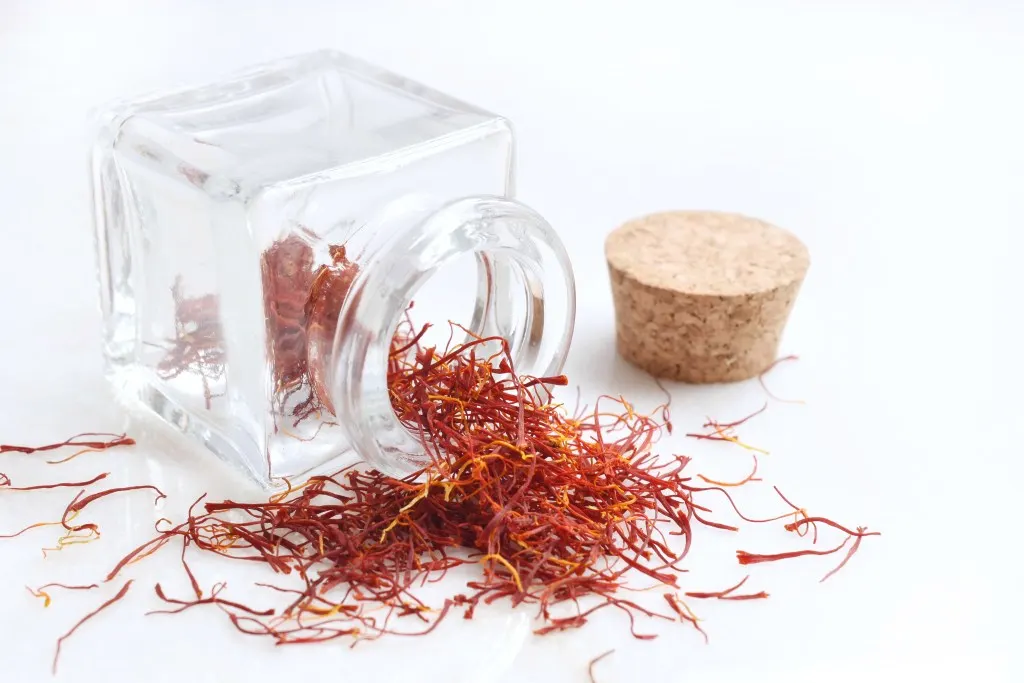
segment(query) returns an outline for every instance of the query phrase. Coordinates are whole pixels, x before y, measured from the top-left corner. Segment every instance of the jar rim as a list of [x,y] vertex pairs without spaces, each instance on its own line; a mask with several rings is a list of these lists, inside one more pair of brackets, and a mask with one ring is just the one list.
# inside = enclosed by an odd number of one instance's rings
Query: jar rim
[[431,464],[423,443],[401,424],[392,406],[387,383],[387,371],[392,339],[417,291],[438,271],[466,254],[478,257],[478,293],[470,336],[506,338],[516,369],[523,375],[548,376],[560,373],[571,341],[575,318],[575,282],[569,257],[555,230],[538,212],[515,200],[492,196],[469,196],[445,204],[365,256],[362,269],[353,283],[340,313],[333,343],[333,372],[331,389],[339,420],[354,451],[371,466],[392,476],[407,476]]

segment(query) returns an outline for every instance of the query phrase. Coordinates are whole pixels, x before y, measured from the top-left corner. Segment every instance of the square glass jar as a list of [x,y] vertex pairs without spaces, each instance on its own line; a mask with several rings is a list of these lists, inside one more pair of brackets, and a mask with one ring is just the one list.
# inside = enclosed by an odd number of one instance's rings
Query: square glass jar
[[129,403],[140,403],[269,487],[279,478],[294,479],[357,455],[394,474],[406,473],[423,464],[422,455],[389,413],[384,368],[392,334],[415,291],[436,271],[463,254],[477,257],[477,302],[470,330],[507,338],[523,371],[555,375],[561,368],[572,332],[574,296],[571,268],[557,236],[540,216],[513,200],[514,148],[512,129],[506,120],[338,52],[316,52],[255,68],[215,84],[113,104],[102,112],[92,156],[94,215],[107,365],[118,394]]

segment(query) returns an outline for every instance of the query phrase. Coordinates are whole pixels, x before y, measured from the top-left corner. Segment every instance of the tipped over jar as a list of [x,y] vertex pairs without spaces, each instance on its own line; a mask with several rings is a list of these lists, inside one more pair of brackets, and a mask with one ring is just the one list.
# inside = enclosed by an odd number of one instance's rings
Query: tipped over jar
[[293,483],[310,474],[335,470],[358,458],[391,475],[405,475],[428,464],[421,444],[397,420],[387,391],[387,363],[393,336],[418,290],[433,276],[467,254],[476,258],[475,304],[467,335],[504,337],[520,373],[544,376],[559,374],[572,336],[575,302],[572,268],[558,236],[540,215],[513,199],[514,139],[508,121],[345,55],[320,51],[258,67],[215,84],[112,105],[103,112],[92,156],[93,194],[107,365],[116,390],[128,403],[143,406],[268,487],[285,477]]

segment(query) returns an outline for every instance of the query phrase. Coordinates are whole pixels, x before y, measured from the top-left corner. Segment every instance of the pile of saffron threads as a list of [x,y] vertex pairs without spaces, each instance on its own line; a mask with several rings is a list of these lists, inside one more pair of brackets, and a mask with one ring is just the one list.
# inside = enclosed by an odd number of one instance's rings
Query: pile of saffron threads
[[[764,591],[737,593],[744,583],[716,592],[682,591],[679,582],[695,525],[737,532],[738,527],[713,519],[711,509],[695,501],[695,494],[712,493],[725,498],[746,522],[757,523],[791,520],[786,528],[803,536],[823,523],[847,534],[844,544],[825,550],[810,549],[770,555],[736,551],[740,565],[839,552],[854,538],[843,565],[869,533],[809,515],[783,497],[790,510],[766,520],[742,516],[725,487],[689,477],[686,455],[656,456],[652,449],[666,423],[636,412],[624,399],[605,396],[586,414],[571,415],[550,400],[552,388],[567,384],[566,377],[520,377],[515,372],[506,342],[499,338],[475,338],[442,351],[420,345],[425,329],[414,335],[408,329],[395,344],[388,364],[391,401],[401,423],[419,438],[433,465],[403,480],[356,468],[314,479],[262,503],[195,501],[185,522],[166,528],[121,560],[105,578],[111,582],[128,566],[178,538],[193,595],[173,598],[157,583],[154,595],[170,607],[160,612],[179,612],[202,605],[215,605],[243,633],[271,637],[280,645],[348,638],[357,642],[390,634],[426,634],[455,609],[470,619],[479,605],[498,601],[535,607],[539,635],[580,627],[596,612],[611,608],[623,612],[636,639],[655,637],[637,629],[637,617],[686,622],[703,633],[687,599],[755,600],[769,597]],[[284,610],[260,610],[222,597],[223,583],[205,592],[184,558],[189,547],[233,558],[264,563],[277,573],[298,577],[291,585],[260,584],[291,597]],[[436,606],[417,598],[417,588],[441,580],[450,569],[476,565],[481,573]],[[639,575],[665,599],[660,611],[636,601],[629,585]]]
[[[745,601],[768,598],[766,591],[741,592],[750,576],[725,589],[713,591],[686,590],[679,584],[696,526],[736,532],[739,528],[715,519],[704,498],[722,498],[745,523],[783,522],[784,529],[818,542],[819,525],[845,535],[838,546],[773,553],[735,552],[738,564],[747,565],[848,551],[823,581],[844,566],[871,532],[811,515],[774,489],[788,509],[772,518],[751,518],[742,513],[727,489],[757,481],[757,449],[739,441],[734,429],[765,409],[731,423],[707,422],[698,438],[731,442],[753,453],[754,469],[744,480],[730,483],[687,474],[688,458],[682,455],[656,456],[652,449],[663,429],[672,430],[665,405],[659,419],[638,413],[624,398],[601,396],[594,409],[571,415],[551,400],[553,388],[567,384],[565,376],[538,378],[517,376],[504,339],[474,338],[441,351],[421,344],[426,328],[416,334],[408,321],[396,337],[388,368],[392,404],[401,423],[418,437],[433,464],[404,480],[356,468],[315,478],[261,503],[195,501],[182,524],[159,520],[156,535],[117,562],[105,578],[105,584],[176,539],[181,543],[181,564],[192,590],[188,597],[170,596],[158,582],[152,590],[164,607],[151,614],[179,613],[200,606],[215,606],[242,633],[269,637],[279,644],[311,643],[344,638],[354,643],[390,634],[419,635],[429,633],[454,610],[471,619],[479,605],[497,602],[535,607],[539,635],[581,627],[599,610],[614,609],[626,614],[632,635],[643,640],[656,636],[637,629],[638,617],[685,622],[708,638],[687,601],[707,599]],[[259,609],[224,597],[224,582],[205,591],[187,562],[189,548],[265,565],[277,574],[290,575],[291,585],[257,584],[287,597],[284,609]],[[58,521],[35,524],[2,539],[44,526],[62,526],[64,534],[54,550],[100,538],[97,525],[72,523],[85,507],[107,495],[144,489],[163,493],[150,484],[86,492],[108,474],[85,481],[15,487],[7,475],[0,474],[0,491],[81,487]],[[0,446],[0,452],[34,453],[79,446],[75,454],[135,443],[124,435],[83,435],[44,447]],[[415,594],[427,583],[437,583],[455,567],[479,567],[477,577],[450,591],[442,605],[428,605]],[[82,618],[58,641],[54,669],[64,641],[88,621],[125,597],[133,583],[128,579],[115,595]],[[100,585],[48,584],[29,591],[49,604],[51,589],[92,590]],[[639,601],[654,588],[664,600],[660,609]],[[645,579],[646,588],[637,592],[635,577]]]

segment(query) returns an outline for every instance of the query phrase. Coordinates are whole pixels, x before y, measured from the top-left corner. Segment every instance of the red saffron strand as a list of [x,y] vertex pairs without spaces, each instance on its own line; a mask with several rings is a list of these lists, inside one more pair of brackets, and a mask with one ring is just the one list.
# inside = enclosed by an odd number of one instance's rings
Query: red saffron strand
[[736,421],[725,423],[720,423],[709,419],[702,426],[706,428],[725,429],[737,427],[745,423],[754,417],[766,411],[768,405],[766,401],[761,408]]
[[802,508],[798,507],[793,503],[781,492],[777,486],[773,486],[774,490],[781,499],[795,511],[802,511]]
[[92,503],[107,496],[114,494],[139,490],[152,490],[157,492],[156,502],[167,497],[160,489],[152,485],[137,485],[133,486],[119,487],[108,489],[82,497],[84,490],[79,493],[66,508],[62,518],[62,524],[69,531],[73,532],[88,529],[98,532],[98,526],[94,523],[72,526],[68,524],[71,518],[76,514]]
[[[808,516],[805,510],[797,506],[793,503],[781,492],[777,486],[773,486],[773,489],[782,500],[793,509],[797,516],[797,519],[801,515],[805,518]],[[812,540],[812,544],[816,544],[818,537],[818,528],[816,522],[812,522],[807,526],[813,533]],[[796,531],[797,535],[804,536],[807,532],[806,528],[802,533],[798,528]]]
[[49,588],[60,588],[66,590],[78,591],[83,590],[91,590],[99,587],[99,584],[77,585],[72,585],[52,582],[42,585],[35,590],[40,591]]
[[158,536],[142,544],[122,558],[108,574],[103,581],[108,582],[114,579],[124,568],[153,554],[161,548],[172,539],[174,534],[171,532],[164,532]]
[[[850,559],[857,551],[863,539],[868,534],[860,533],[855,536],[854,542],[840,563],[823,577],[819,582],[819,583],[823,582],[832,576],[845,566]],[[862,532],[866,530],[864,527],[858,527],[858,532]]]
[[832,527],[845,533],[849,536],[859,537],[868,536],[880,536],[881,532],[867,532],[865,527],[858,527],[858,531],[853,531],[827,518],[821,517],[805,517],[785,525],[786,531],[796,531],[802,526],[810,524],[821,523]]
[[743,586],[750,577],[748,574],[743,579],[733,586],[721,591],[709,592],[686,592],[685,596],[700,599],[721,598],[728,595]]
[[751,553],[741,550],[736,551],[737,559],[741,565],[746,565],[776,561],[811,555],[829,555],[843,549],[852,537],[847,537],[840,545],[828,550],[817,550],[811,549],[771,554],[757,554]]
[[61,488],[69,487],[74,488],[86,487],[96,483],[108,477],[111,473],[102,473],[89,480],[80,482],[64,482],[42,485],[37,485],[25,487],[6,487],[5,490],[14,491],[30,491]]
[[655,377],[654,380],[659,389],[664,393],[666,398],[665,403],[660,406],[660,410],[663,423],[668,434],[671,435],[673,432],[673,425],[671,421],[671,415],[670,411],[672,402],[672,393],[665,387],[660,378]]
[[228,607],[255,616],[271,616],[275,615],[275,610],[271,609],[259,611],[248,607],[240,603],[217,597],[227,586],[222,581],[214,586],[209,597],[189,601],[185,601],[167,597],[159,583],[155,584],[154,591],[158,598],[169,604],[178,605],[176,609],[162,610],[153,610],[146,613],[147,615],[166,614],[176,614],[200,605],[214,604],[219,606]]
[[124,598],[134,581],[129,580],[118,592],[114,597],[106,601],[93,611],[87,614],[82,618],[67,632],[57,640],[55,652],[52,665],[52,673],[56,675],[58,663],[63,643],[69,638],[84,624],[117,602]]
[[770,598],[770,596],[767,592],[763,591],[757,593],[725,596],[719,599],[723,600],[742,601]]
[[197,599],[203,599],[203,592],[195,576],[186,560],[186,551],[191,541],[189,536],[183,537],[181,556],[181,563],[187,575],[194,593]]
[[90,590],[98,587],[98,584],[82,585],[69,585],[58,583],[49,583],[34,589],[28,586],[24,588],[34,597],[44,599],[44,607],[49,607],[52,601],[52,597],[45,590],[49,588],[60,588],[66,590]]
[[703,440],[733,442],[732,438],[718,434],[685,433],[685,436],[691,438]]
[[[93,450],[101,450],[121,446],[134,445],[135,441],[124,434],[102,433],[87,433],[76,434],[63,442],[37,446],[6,445],[0,444],[0,453],[13,452],[29,454],[54,450],[69,446],[79,446]],[[106,440],[100,441],[78,440],[86,437],[110,437]]]
[[594,674],[594,668],[597,663],[614,653],[616,649],[611,649],[591,659],[588,665],[588,675],[591,683],[597,683]]
[[723,488],[715,486],[709,487],[701,487],[691,489],[695,492],[708,491],[715,491],[724,495],[729,502],[735,513],[744,521],[751,523],[769,523],[792,517],[794,513],[785,513],[769,518],[752,518],[745,515],[739,508],[729,493]]
[[663,594],[663,596],[672,609],[680,618],[680,620],[689,622],[703,637],[706,644],[710,641],[708,635],[699,624],[697,617],[690,612],[676,596],[670,593]]

